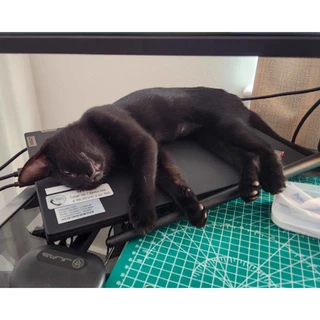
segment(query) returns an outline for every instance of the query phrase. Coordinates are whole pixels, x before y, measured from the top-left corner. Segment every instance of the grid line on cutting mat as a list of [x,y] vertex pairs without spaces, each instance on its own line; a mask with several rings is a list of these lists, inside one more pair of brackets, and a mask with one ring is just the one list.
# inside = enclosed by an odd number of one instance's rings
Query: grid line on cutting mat
[[[239,288],[252,287],[320,287],[320,240],[280,229],[272,223],[270,216],[272,200],[272,195],[262,192],[261,197],[255,202],[246,204],[240,199],[234,200],[211,209],[207,223],[204,228],[196,228],[184,220],[162,228],[142,238],[129,242],[124,249],[104,287],[158,287],[162,288],[185,287],[203,288],[208,287],[235,287]],[[301,176],[289,180],[316,184],[320,184],[320,177],[305,177]]]

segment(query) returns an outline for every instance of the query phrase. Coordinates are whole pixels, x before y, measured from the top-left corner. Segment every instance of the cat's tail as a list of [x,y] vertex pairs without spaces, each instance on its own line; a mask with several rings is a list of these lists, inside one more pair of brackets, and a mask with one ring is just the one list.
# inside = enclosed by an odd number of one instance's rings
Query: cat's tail
[[314,152],[308,149],[293,143],[281,137],[262,120],[259,115],[251,111],[250,114],[249,122],[252,127],[273,138],[277,140],[300,153],[307,156],[310,155],[314,154]]

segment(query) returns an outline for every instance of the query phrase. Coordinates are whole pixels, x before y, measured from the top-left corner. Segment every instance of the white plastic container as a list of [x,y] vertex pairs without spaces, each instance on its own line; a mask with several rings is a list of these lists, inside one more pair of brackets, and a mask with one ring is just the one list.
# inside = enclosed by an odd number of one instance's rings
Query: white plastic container
[[302,183],[292,182],[287,182],[285,191],[280,194],[274,196],[271,213],[271,218],[274,223],[281,228],[320,239],[320,186]]

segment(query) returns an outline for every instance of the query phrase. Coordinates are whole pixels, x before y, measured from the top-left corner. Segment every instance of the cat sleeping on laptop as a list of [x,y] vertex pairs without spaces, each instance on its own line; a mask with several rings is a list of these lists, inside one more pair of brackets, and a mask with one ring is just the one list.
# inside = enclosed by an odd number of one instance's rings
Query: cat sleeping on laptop
[[96,188],[114,167],[120,164],[128,165],[132,168],[133,176],[132,192],[129,201],[130,208],[129,215],[130,222],[139,233],[144,234],[153,230],[157,219],[155,208],[155,191],[157,187],[169,195],[194,226],[201,227],[205,225],[207,218],[207,212],[187,183],[183,179],[178,169],[162,147],[163,143],[172,141],[182,137],[189,136],[203,146],[240,170],[241,174],[239,192],[242,199],[247,202],[256,200],[259,196],[261,188],[272,194],[280,193],[285,187],[285,179],[280,162],[271,147],[253,131],[256,129],[290,146],[305,155],[312,154],[309,150],[293,144],[277,135],[257,114],[246,108],[238,97],[223,90],[203,87],[194,88],[155,88],[139,90],[120,99],[112,104],[94,107],[85,112],[79,120],[66,126],[45,142],[38,153],[29,159],[20,173],[19,182],[21,186],[31,185],[42,178],[51,177],[60,183],[74,189],[86,190]]

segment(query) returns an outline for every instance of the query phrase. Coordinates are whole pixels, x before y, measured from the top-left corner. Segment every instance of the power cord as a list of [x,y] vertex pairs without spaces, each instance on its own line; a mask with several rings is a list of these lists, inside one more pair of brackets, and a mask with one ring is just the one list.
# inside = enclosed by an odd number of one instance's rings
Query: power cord
[[[296,128],[291,141],[293,143],[295,143],[296,139],[297,136],[302,126],[307,119],[311,114],[320,104],[320,98],[306,113],[300,121]],[[320,141],[319,139],[318,147],[318,151],[320,151]]]
[[[2,165],[0,167],[0,171],[1,171],[5,168],[17,158],[26,151],[27,151],[27,148],[24,148],[17,153],[6,162]],[[11,178],[18,177],[20,173],[21,169],[20,167],[18,170],[10,174],[4,175],[5,176],[0,176],[0,181],[2,181]],[[14,182],[16,183],[13,183],[0,187],[0,192],[9,188],[16,187],[20,187],[20,185],[18,182]]]
[[[111,236],[112,229],[113,231],[114,226],[112,225],[109,229],[108,234],[106,240],[110,238],[109,237]],[[107,249],[106,258],[109,257],[110,253],[110,249],[107,245]]]
[[[256,100],[265,99],[284,96],[300,94],[304,94],[313,92],[320,91],[320,87],[316,87],[308,89],[295,91],[293,91],[280,93],[262,96],[254,97],[243,98],[240,100],[245,101]],[[320,104],[320,98],[305,114],[298,124],[294,132],[291,142],[295,144],[296,138],[302,126],[307,119],[311,114]],[[318,146],[318,150],[320,153],[320,140],[319,138]]]
[[16,177],[18,177],[18,171],[16,171],[12,173],[7,175],[3,176],[0,177],[0,181],[5,180],[9,178]]
[[[2,181],[10,178],[17,177],[19,176],[21,169],[20,167],[18,170],[10,174],[3,176],[0,177],[0,181]],[[20,187],[20,184],[18,182],[14,182],[16,183],[13,183],[0,187],[0,192],[6,189],[14,187]]]
[[0,187],[0,192],[6,189],[13,187],[20,187],[20,184],[18,182],[14,182],[16,183],[9,184],[2,187]]
[[286,92],[274,94],[262,96],[254,97],[241,98],[242,101],[246,101],[255,100],[265,99],[277,97],[292,95],[309,93],[312,92],[320,91],[320,87],[316,87],[314,88],[306,89],[302,90]]
[[5,163],[1,166],[0,167],[0,171],[1,171],[6,167],[18,157],[26,151],[27,151],[27,148],[25,148],[23,149],[16,154]]

